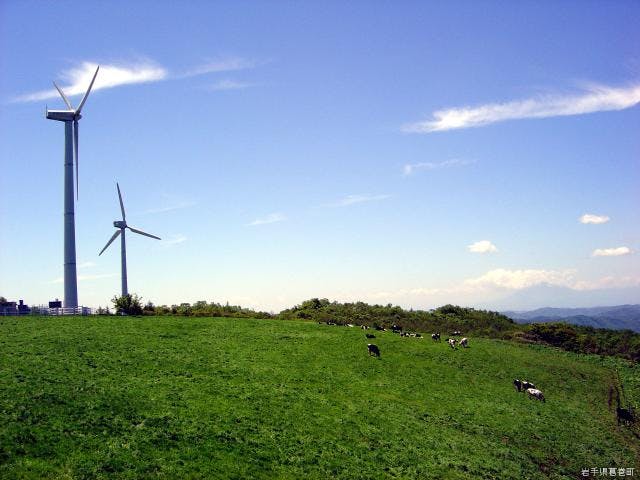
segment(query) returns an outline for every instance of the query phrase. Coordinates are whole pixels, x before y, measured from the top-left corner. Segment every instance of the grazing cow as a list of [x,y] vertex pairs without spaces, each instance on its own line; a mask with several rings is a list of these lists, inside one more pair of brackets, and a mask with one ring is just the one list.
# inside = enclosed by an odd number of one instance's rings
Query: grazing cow
[[545,398],[543,394],[540,390],[533,388],[528,388],[526,391],[529,397],[530,398],[534,398],[541,401],[546,403]]
[[536,386],[532,383],[525,380],[523,380],[522,383],[522,387],[523,391],[525,391],[529,389],[536,389]]
[[456,349],[456,340],[451,338],[448,338],[446,339],[449,345],[452,349]]
[[457,330],[456,330],[450,334],[453,336],[460,336],[461,334],[461,332]]
[[385,329],[383,327],[376,325],[374,326],[375,330],[380,331],[384,331]]
[[365,330],[369,329],[369,327],[365,325],[361,325],[361,329]]
[[513,382],[514,388],[515,388],[517,392],[521,392],[523,389],[522,382],[518,379],[514,379]]
[[365,334],[368,339],[376,338],[374,334]]
[[416,333],[415,336],[417,338],[422,338],[422,335],[418,333]]
[[393,323],[392,328],[393,333],[398,333],[403,331],[401,330],[403,330],[401,326]]
[[346,324],[347,327],[353,328],[355,326],[352,324]]
[[375,357],[380,357],[380,351],[377,345],[373,344],[368,344],[368,352],[370,356],[373,355],[377,356]]
[[468,348],[468,338],[465,337],[460,340],[460,345],[464,348]]
[[440,334],[438,331],[437,333],[433,333],[431,336],[432,340],[436,341],[440,341]]
[[634,424],[634,417],[633,412],[631,408],[627,409],[619,407],[616,408],[617,422],[619,426],[621,422],[623,423]]

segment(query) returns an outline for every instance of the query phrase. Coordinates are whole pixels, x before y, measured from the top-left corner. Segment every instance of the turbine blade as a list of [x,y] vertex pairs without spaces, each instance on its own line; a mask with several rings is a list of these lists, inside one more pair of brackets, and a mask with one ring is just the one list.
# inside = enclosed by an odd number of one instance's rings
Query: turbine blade
[[83,98],[77,110],[76,109],[76,114],[80,113],[82,109],[84,104],[86,101],[91,90],[98,73],[100,67],[98,66],[90,84],[88,89]]
[[117,189],[119,198],[120,208],[121,206],[122,220],[126,222],[126,218],[125,211],[121,194],[119,187],[119,185],[117,182]]
[[116,238],[120,235],[121,231],[119,228],[113,235],[102,250],[100,251],[99,256],[103,253]]
[[73,133],[74,139],[74,158],[76,174],[76,201],[79,197],[79,163],[78,148],[79,126],[77,118],[74,122],[74,129]]
[[126,227],[130,229],[130,230],[136,233],[146,236],[156,239],[161,240],[161,238],[151,234],[149,234],[135,228],[128,226]]
[[61,96],[63,100],[67,106],[70,110],[73,110],[73,108],[70,102],[62,90],[58,86],[54,81],[53,83],[55,87]]

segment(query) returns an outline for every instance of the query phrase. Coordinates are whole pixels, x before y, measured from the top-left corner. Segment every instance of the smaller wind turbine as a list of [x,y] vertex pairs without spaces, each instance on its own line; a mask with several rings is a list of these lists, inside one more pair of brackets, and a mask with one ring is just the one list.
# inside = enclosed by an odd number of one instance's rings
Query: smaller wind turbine
[[125,211],[121,194],[118,183],[117,184],[117,188],[119,200],[122,216],[122,220],[113,222],[114,227],[118,229],[113,235],[102,250],[100,251],[99,256],[103,253],[116,238],[121,234],[121,260],[122,292],[122,296],[128,295],[127,282],[126,257],[125,228],[128,229],[135,233],[156,239],[161,240],[159,237],[146,233],[140,230],[127,225]]

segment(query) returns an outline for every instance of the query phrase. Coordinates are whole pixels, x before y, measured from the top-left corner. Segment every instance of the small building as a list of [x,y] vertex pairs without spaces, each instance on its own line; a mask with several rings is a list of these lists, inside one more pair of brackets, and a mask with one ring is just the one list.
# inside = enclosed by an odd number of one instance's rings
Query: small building
[[62,308],[62,301],[61,301],[56,298],[54,301],[49,301],[49,308]]
[[16,302],[15,302],[3,301],[5,302],[0,302],[0,315],[16,315],[18,311],[17,308]]

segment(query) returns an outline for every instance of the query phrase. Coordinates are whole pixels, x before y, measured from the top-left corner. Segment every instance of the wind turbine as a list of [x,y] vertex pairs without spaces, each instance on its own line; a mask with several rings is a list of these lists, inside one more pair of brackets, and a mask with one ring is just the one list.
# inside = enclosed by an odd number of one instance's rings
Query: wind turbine
[[122,216],[122,220],[113,222],[114,227],[118,229],[113,235],[102,250],[100,251],[99,255],[101,255],[118,236],[121,235],[121,265],[122,287],[122,296],[128,295],[127,282],[126,256],[125,230],[128,229],[135,233],[156,239],[161,240],[159,237],[146,233],[138,229],[128,226],[126,222],[126,216],[120,189],[117,182],[117,188],[119,200]]
[[73,164],[75,159],[76,200],[78,193],[78,122],[82,118],[81,112],[93,85],[99,70],[98,66],[86,92],[77,109],[74,109],[64,92],[53,82],[56,89],[59,93],[69,110],[46,110],[46,118],[53,120],[65,122],[64,186],[64,294],[63,307],[74,308],[78,307],[75,236],[74,189],[74,179]]

